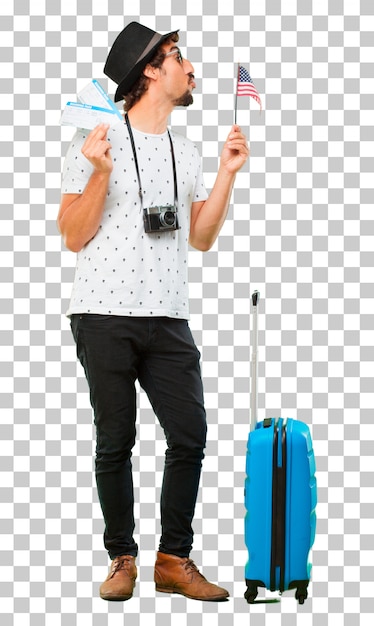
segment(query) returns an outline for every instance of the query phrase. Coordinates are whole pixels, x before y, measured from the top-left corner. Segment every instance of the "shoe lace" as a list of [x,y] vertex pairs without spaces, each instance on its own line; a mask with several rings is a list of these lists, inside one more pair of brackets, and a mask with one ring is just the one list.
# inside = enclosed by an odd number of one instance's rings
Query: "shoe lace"
[[185,562],[184,567],[186,570],[187,571],[200,573],[197,567],[193,561],[194,560],[189,559]]
[[113,561],[112,568],[110,574],[110,578],[114,578],[112,577],[119,571],[123,569],[124,570],[129,570],[131,562],[131,558],[125,556],[123,557],[118,557]]

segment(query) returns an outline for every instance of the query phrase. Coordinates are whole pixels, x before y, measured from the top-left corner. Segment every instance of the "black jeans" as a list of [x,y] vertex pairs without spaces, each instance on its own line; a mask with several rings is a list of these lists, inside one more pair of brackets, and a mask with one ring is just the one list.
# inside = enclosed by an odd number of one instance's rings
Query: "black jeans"
[[195,345],[187,321],[169,318],[133,318],[122,316],[87,314],[73,314],[71,318],[71,328],[77,347],[77,355],[84,369],[89,386],[96,430],[96,451],[95,470],[98,493],[105,523],[104,543],[111,559],[124,554],[136,556],[138,547],[133,538],[135,525],[133,508],[134,502],[131,457],[136,435],[136,378],[145,391],[164,431],[167,443],[161,498],[161,524],[162,532],[159,551],[183,557],[189,556],[193,538],[192,521],[194,513],[206,440],[206,420],[199,360],[200,354]]

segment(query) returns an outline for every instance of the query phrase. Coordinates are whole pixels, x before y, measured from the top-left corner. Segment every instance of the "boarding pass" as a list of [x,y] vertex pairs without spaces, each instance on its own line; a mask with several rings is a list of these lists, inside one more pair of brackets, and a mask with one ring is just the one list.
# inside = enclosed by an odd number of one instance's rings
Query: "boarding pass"
[[120,112],[116,107],[113,101],[109,97],[99,82],[95,79],[94,79],[84,87],[78,94],[78,99],[80,103],[88,104],[106,109],[111,109],[117,116],[121,121],[123,120],[122,116]]
[[112,127],[119,123],[120,119],[112,109],[108,109],[87,104],[72,102],[68,102],[65,107],[60,120],[61,125],[69,125],[90,130],[94,128],[99,124],[103,123],[108,124]]

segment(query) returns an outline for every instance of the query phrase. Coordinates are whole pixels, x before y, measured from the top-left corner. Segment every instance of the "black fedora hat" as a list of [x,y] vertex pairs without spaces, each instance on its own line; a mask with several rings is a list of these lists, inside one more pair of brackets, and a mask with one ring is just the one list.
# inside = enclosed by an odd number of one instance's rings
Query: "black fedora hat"
[[118,85],[114,98],[115,102],[121,100],[124,95],[129,92],[132,86],[140,76],[144,68],[151,59],[160,45],[170,36],[179,31],[173,31],[165,35],[162,35],[136,22],[130,22],[117,37],[112,46],[106,61],[104,69],[104,73]]

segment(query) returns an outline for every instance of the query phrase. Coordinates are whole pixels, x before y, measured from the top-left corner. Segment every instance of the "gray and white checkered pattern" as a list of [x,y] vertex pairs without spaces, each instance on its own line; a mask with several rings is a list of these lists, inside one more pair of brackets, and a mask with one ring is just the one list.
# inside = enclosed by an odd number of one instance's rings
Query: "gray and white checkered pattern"
[[[268,0],[248,3],[238,0],[6,0],[0,6],[1,166],[1,426],[0,451],[1,485],[0,622],[2,626],[122,626],[200,626],[347,625],[371,626],[374,612],[374,478],[373,467],[374,443],[374,324],[373,109],[374,3],[370,0]],[[76,256],[64,248],[56,228],[62,160],[74,129],[59,126],[60,110],[94,77],[113,95],[115,87],[101,73],[108,49],[121,28],[133,18],[163,33],[180,27],[181,49],[194,65],[198,84],[192,108],[173,112],[171,125],[197,143],[203,157],[206,185],[212,187],[221,147],[232,123],[237,62],[247,67],[262,98],[264,112],[250,98],[238,98],[238,122],[250,138],[251,162],[238,174],[229,216],[218,241],[210,253],[190,252],[192,331],[201,350],[209,425],[209,440],[195,522],[194,560],[208,578],[228,588],[232,597],[227,603],[210,604],[154,593],[153,567],[159,532],[158,509],[165,442],[144,394],[139,391],[138,441],[134,456],[139,576],[134,598],[127,603],[106,603],[98,598],[98,585],[106,576],[108,560],[102,544],[103,525],[93,478],[94,433],[86,383],[77,359],[65,312],[70,294]],[[248,606],[244,599],[244,565],[247,557],[243,535],[243,488],[249,408],[249,294],[254,289],[261,291],[259,415],[301,418],[312,427],[318,472],[318,519],[310,598],[300,607],[289,592],[279,602]]]

